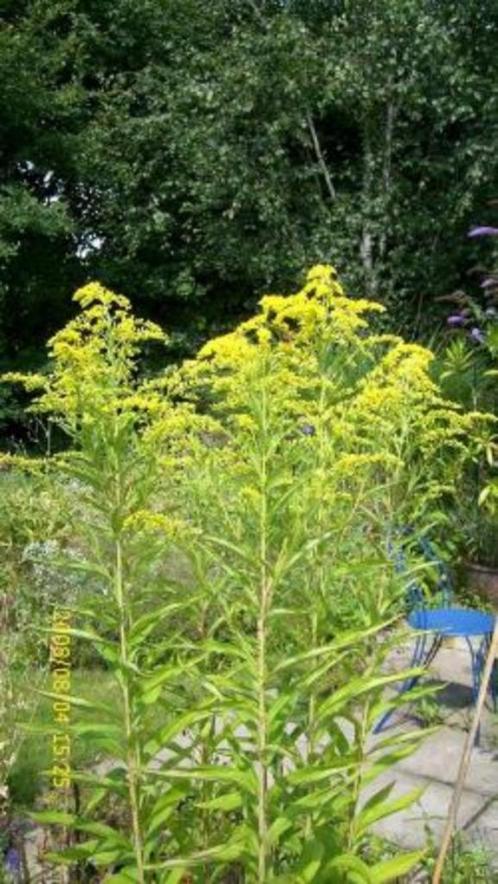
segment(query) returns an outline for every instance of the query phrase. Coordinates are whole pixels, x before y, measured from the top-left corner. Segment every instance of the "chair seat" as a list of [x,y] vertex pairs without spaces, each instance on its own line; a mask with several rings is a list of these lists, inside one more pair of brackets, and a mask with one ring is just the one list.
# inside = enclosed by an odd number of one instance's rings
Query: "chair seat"
[[482,636],[493,632],[494,624],[494,616],[477,610],[454,607],[446,607],[423,610],[415,610],[410,613],[407,619],[410,626],[415,629],[435,631],[446,635],[463,637]]

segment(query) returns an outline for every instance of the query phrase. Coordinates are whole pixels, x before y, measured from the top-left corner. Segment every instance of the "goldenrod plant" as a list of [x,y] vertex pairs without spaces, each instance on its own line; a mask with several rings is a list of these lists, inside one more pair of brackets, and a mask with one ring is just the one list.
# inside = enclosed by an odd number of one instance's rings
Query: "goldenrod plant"
[[[376,821],[409,805],[419,793],[392,799],[388,768],[419,744],[419,731],[396,730],[373,740],[372,727],[384,709],[407,702],[383,692],[408,674],[385,671],[402,592],[385,548],[390,531],[400,523],[431,521],[442,497],[454,493],[469,434],[477,435],[480,420],[444,401],[429,374],[431,352],[392,336],[375,334],[368,321],[382,306],[346,297],[331,266],[317,266],[297,295],[263,297],[260,312],[230,334],[207,343],[196,358],[154,380],[140,381],[136,362],[142,342],[163,340],[161,329],[133,318],[128,301],[92,283],[76,294],[82,313],[51,341],[52,369],[46,376],[12,377],[38,393],[32,408],[49,414],[65,431],[71,444],[47,465],[78,480],[75,528],[85,558],[66,563],[92,578],[75,605],[73,635],[89,642],[115,680],[118,692],[106,705],[93,705],[94,720],[67,726],[70,733],[93,741],[111,762],[107,775],[73,770],[72,777],[84,784],[85,802],[75,814],[49,809],[37,819],[79,831],[78,841],[56,857],[62,863],[86,862],[101,868],[111,882],[299,882],[394,881],[419,861],[420,854],[404,854],[369,865],[365,851],[369,829]],[[76,710],[86,700],[66,697]]]

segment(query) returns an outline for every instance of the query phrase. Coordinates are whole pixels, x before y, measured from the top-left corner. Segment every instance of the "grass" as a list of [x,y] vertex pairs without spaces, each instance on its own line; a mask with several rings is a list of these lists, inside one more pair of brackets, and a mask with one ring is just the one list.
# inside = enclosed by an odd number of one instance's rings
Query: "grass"
[[[9,773],[8,782],[11,799],[14,807],[21,808],[32,807],[37,797],[46,786],[47,778],[44,772],[50,768],[52,763],[52,744],[50,734],[31,733],[27,730],[22,740],[17,757]],[[110,673],[100,669],[86,669],[71,672],[71,693],[75,696],[109,705],[120,703],[117,685]],[[73,735],[71,749],[71,759],[74,769],[87,767],[98,760],[95,749],[91,749],[87,741]],[[53,725],[52,699],[40,695],[32,721],[37,725],[44,725],[48,728]],[[94,718],[94,713],[79,707],[71,712],[72,722],[83,722],[90,717]],[[18,683],[19,691],[32,692],[33,674],[21,675]],[[50,683],[48,675],[43,684],[43,689],[50,690]],[[21,726],[29,725],[29,721],[20,721]]]

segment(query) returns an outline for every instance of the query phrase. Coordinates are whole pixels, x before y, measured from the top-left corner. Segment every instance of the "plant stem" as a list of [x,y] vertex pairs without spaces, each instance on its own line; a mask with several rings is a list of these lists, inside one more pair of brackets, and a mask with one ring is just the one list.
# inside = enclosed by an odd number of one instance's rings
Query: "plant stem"
[[367,754],[365,750],[366,742],[368,735],[368,723],[370,707],[370,698],[368,698],[364,704],[361,715],[360,732],[356,743],[360,756],[355,767],[355,772],[352,790],[352,796],[350,820],[348,838],[348,850],[353,851],[355,846],[356,832],[357,811],[363,780],[364,767]]
[[[324,552],[320,543],[315,554],[316,562],[313,570],[318,576],[318,598],[312,606],[311,621],[311,649],[315,649],[318,645],[318,633],[319,629],[318,614],[318,605],[322,604],[325,594]],[[324,418],[326,407],[326,384],[324,376],[325,369],[322,364],[317,426],[318,440],[318,470],[325,472],[325,437]],[[308,704],[308,723],[307,750],[306,755],[308,764],[312,762],[315,749],[315,730],[316,698],[315,691],[311,690]],[[323,498],[320,494],[318,507],[317,522],[318,537],[323,537],[325,521]],[[306,837],[311,838],[313,821],[311,812],[306,819],[305,827]]]
[[[128,791],[132,821],[133,841],[137,871],[137,881],[141,884],[145,884],[142,834],[140,824],[140,782],[141,760],[139,750],[135,743],[132,717],[131,700],[129,680],[130,676],[128,666],[129,662],[128,645],[128,613],[124,582],[123,553],[121,537],[119,533],[115,538],[115,571],[114,575],[115,589],[115,596],[119,613],[119,630],[121,674],[120,682],[123,699],[123,708],[127,748],[127,769]],[[117,511],[120,512],[121,484],[118,477],[117,486]]]
[[[313,689],[310,694],[308,705],[308,735],[306,757],[308,765],[312,762],[315,750],[315,725],[316,703],[316,697]],[[311,631],[311,649],[316,649],[318,642],[318,616],[315,610],[312,614]],[[311,811],[306,817],[305,832],[307,839],[311,837],[313,822]]]
[[267,878],[267,846],[268,838],[267,805],[268,776],[267,765],[266,664],[267,618],[271,589],[271,584],[268,568],[267,555],[268,509],[267,502],[268,484],[267,461],[267,393],[265,376],[262,388],[262,448],[260,468],[260,487],[261,493],[259,553],[260,565],[260,578],[259,609],[257,625],[257,682],[258,704],[258,734],[257,745],[258,767],[258,799],[257,810],[258,832],[258,883],[263,884]]
[[439,853],[433,875],[432,884],[440,884],[446,858],[451,842],[456,824],[457,815],[470,763],[472,751],[477,735],[484,706],[498,651],[498,619],[496,619],[492,638],[488,649],[485,666],[481,678],[480,687],[471,726],[465,741],[461,757],[456,781],[449,808],[441,842]]

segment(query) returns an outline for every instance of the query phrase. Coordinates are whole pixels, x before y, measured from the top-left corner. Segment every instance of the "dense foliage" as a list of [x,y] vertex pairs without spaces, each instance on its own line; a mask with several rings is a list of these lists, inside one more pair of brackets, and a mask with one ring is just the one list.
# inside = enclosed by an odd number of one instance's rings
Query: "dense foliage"
[[210,0],[151,0],[138,4],[130,0],[3,0],[0,36],[0,336],[0,358],[33,361],[35,348],[71,313],[69,293],[89,276],[126,292],[151,318],[164,318],[178,330],[170,345],[182,348],[231,313],[245,312],[259,292],[294,285],[300,269],[316,260],[343,261],[351,285],[392,305],[396,322],[419,330],[436,296],[452,290],[483,247],[465,242],[466,226],[478,216],[485,222],[485,201],[496,192],[497,160],[495,146],[498,72],[495,45],[498,10],[494,0],[471,0],[465,3],[428,0],[306,0]]
[[[34,410],[50,416],[69,438],[69,447],[44,462],[8,455],[2,459],[6,469],[41,470],[56,488],[71,483],[64,505],[69,542],[54,564],[86,577],[75,599],[59,593],[74,615],[70,636],[87,643],[113,680],[112,702],[101,703],[69,694],[61,698],[76,711],[82,706],[91,712],[90,720],[64,722],[65,735],[92,741],[110,763],[106,774],[74,769],[67,776],[83,786],[76,809],[60,794],[35,818],[78,834],[56,860],[109,872],[108,881],[179,882],[187,873],[194,881],[381,882],[394,880],[420,859],[419,853],[370,863],[365,849],[371,824],[414,801],[417,793],[393,799],[390,784],[377,778],[417,745],[421,731],[394,731],[373,742],[370,735],[380,713],[405,701],[382,692],[407,674],[386,672],[384,662],[393,640],[389,628],[403,607],[398,577],[385,549],[390,531],[403,521],[425,528],[457,490],[460,472],[482,421],[478,415],[462,413],[442,396],[429,374],[431,352],[392,335],[378,335],[368,318],[384,309],[372,300],[346,298],[331,266],[316,266],[297,295],[263,297],[259,312],[232,332],[206,344],[195,358],[153,380],[137,377],[137,356],[145,342],[165,340],[159,327],[133,318],[128,300],[92,283],[75,295],[82,312],[50,341],[51,372],[9,377],[35,393]],[[48,733],[62,730],[55,720]]]

